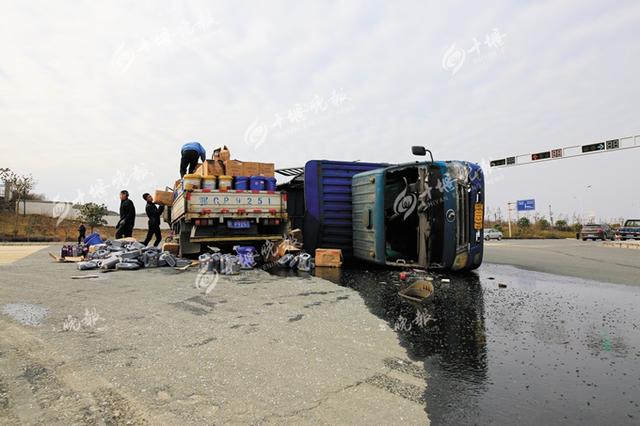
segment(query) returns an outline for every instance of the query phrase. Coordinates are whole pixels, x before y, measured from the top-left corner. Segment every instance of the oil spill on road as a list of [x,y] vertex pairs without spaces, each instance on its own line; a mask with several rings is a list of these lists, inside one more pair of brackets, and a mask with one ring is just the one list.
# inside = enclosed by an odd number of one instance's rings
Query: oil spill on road
[[[315,275],[358,291],[370,311],[395,330],[412,360],[424,363],[426,390],[421,400],[433,425],[482,424],[639,424],[640,415],[640,288],[587,281],[581,279],[520,270],[509,266],[486,264],[475,274],[434,276],[435,293],[422,310],[398,297],[398,291],[411,283],[399,280],[399,271],[375,267],[369,264],[348,266],[340,269],[319,268]],[[278,275],[293,275],[290,271],[275,270]],[[507,288],[499,288],[498,283],[506,284]]]

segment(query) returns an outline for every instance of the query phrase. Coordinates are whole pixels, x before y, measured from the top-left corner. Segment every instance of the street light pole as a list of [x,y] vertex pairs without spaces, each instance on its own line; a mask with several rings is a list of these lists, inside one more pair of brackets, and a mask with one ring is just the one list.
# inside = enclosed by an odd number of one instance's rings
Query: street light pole
[[512,238],[512,234],[511,217],[511,206],[515,203],[511,202],[508,202],[507,204],[508,220],[509,238]]

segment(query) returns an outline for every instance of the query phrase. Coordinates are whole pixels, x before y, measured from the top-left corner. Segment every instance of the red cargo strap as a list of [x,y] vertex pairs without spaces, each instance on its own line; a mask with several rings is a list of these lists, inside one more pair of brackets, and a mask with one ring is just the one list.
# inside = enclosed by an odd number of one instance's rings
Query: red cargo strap
[[224,214],[225,213],[229,213],[229,209],[225,208],[223,208],[219,211]]
[[238,208],[237,210],[237,214],[244,214],[246,213],[246,209],[242,208]]
[[210,209],[201,209],[201,214],[209,214],[213,211]]
[[256,213],[261,213],[262,211],[262,209],[254,209],[253,212]]

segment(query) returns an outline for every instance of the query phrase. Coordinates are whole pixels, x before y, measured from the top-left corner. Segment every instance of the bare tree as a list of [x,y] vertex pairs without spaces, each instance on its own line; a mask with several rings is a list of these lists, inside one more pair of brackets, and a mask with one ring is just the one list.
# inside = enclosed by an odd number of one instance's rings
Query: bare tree
[[14,235],[17,235],[18,231],[19,213],[19,207],[21,202],[24,202],[31,193],[36,183],[31,174],[25,175],[20,175],[8,169],[2,169],[0,173],[4,183],[10,187],[14,195],[16,208],[15,212]]

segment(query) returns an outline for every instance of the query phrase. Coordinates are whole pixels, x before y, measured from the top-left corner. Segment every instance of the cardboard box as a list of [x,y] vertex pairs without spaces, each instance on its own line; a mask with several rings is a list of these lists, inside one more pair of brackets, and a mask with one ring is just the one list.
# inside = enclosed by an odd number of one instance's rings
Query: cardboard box
[[199,165],[194,174],[198,174],[201,176],[217,176],[224,175],[224,165],[222,162],[214,160],[205,160],[205,162]]
[[157,190],[155,191],[154,202],[157,204],[168,206],[171,206],[173,203],[173,192],[169,191],[165,191]]
[[260,174],[260,163],[254,162],[243,162],[242,165],[242,175],[245,176],[249,177],[254,176],[259,176]]
[[165,242],[162,247],[163,251],[166,251],[176,256],[178,256],[179,250],[179,245],[178,243],[170,242]]
[[225,174],[225,175],[230,176],[244,176],[243,173],[243,164],[241,161],[235,160],[228,160],[224,162]]
[[270,177],[274,177],[275,170],[275,166],[274,163],[259,163],[259,173],[261,176]]
[[225,161],[231,160],[230,159],[230,152],[226,145],[220,150],[219,154],[220,160]]
[[316,249],[315,256],[315,262],[316,266],[337,267],[341,267],[343,259],[341,249]]

